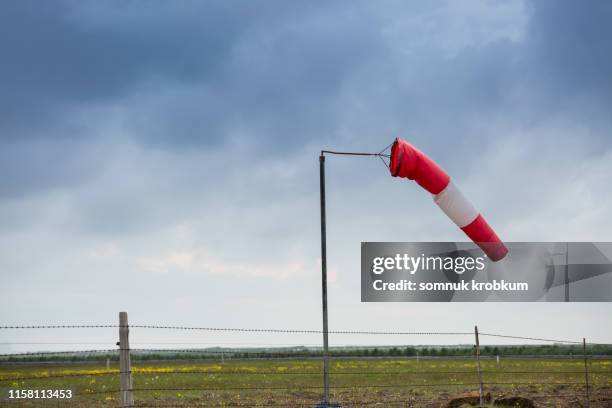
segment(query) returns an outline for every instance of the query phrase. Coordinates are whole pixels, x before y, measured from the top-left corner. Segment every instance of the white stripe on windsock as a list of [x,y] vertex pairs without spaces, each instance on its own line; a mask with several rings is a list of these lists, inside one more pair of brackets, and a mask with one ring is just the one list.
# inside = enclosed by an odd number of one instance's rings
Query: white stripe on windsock
[[458,227],[462,228],[470,224],[478,217],[479,213],[473,205],[454,184],[451,179],[447,186],[438,194],[433,196],[434,201],[442,210]]

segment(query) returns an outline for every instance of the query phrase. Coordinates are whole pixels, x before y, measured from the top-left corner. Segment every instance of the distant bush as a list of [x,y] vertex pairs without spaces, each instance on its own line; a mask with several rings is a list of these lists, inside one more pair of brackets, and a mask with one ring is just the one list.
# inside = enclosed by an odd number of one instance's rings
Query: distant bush
[[[239,358],[243,359],[254,358],[309,358],[322,356],[322,350],[300,347],[295,349],[213,349],[191,350],[183,352],[167,351],[158,351],[152,352],[136,351],[130,354],[133,361],[167,360],[221,360],[222,356],[226,359]],[[417,354],[421,356],[460,357],[472,356],[474,352],[473,344],[461,346],[388,346],[331,348],[330,355],[336,357],[368,357],[372,356],[385,357],[413,357]],[[508,345],[486,346],[481,347],[481,356],[519,356],[523,355],[544,356],[581,356],[583,352],[581,345],[548,344],[546,345]],[[104,361],[108,358],[114,362],[118,361],[118,353],[76,353],[72,354],[11,356],[0,357],[0,362],[69,362]],[[612,345],[598,344],[587,346],[587,355],[612,356]]]

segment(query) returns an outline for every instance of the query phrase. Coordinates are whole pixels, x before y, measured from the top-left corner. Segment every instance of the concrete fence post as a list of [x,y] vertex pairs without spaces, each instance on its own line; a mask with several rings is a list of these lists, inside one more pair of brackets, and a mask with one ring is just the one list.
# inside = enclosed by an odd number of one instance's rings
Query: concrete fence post
[[129,339],[129,329],[127,312],[119,312],[119,348],[120,382],[121,404],[121,408],[126,408],[133,407],[134,403],[133,392],[133,385],[131,369]]

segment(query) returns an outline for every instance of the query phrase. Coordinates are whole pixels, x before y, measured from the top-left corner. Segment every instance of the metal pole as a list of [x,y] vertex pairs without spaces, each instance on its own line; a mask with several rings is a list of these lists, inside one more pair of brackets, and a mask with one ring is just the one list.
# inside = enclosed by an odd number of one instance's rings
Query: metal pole
[[586,346],[586,341],[584,337],[583,340],[583,350],[584,360],[585,374],[586,394],[586,407],[589,408],[590,406],[590,395],[589,388],[588,367],[587,361]]
[[482,407],[484,402],[483,399],[483,380],[481,367],[480,362],[480,354],[479,335],[477,326],[475,326],[475,331],[476,351],[477,369],[479,384],[479,406]]
[[569,242],[566,242],[565,262],[564,275],[565,300],[565,302],[569,302],[570,301],[569,280]]
[[326,245],[326,228],[325,205],[325,157],[322,151],[319,158],[320,166],[320,198],[321,220],[321,261],[322,283],[322,300],[323,322],[323,347],[324,385],[324,405],[329,404],[330,396],[329,369],[328,320],[327,293],[327,268]]
[[328,408],[330,400],[330,386],[329,363],[328,323],[327,288],[327,264],[326,241],[326,227],[325,204],[325,154],[357,156],[376,156],[380,157],[387,156],[381,153],[344,152],[327,150],[322,150],[319,157],[320,169],[320,199],[321,221],[321,261],[322,283],[322,300],[323,322],[323,356],[324,376],[323,380],[324,384],[324,406]]

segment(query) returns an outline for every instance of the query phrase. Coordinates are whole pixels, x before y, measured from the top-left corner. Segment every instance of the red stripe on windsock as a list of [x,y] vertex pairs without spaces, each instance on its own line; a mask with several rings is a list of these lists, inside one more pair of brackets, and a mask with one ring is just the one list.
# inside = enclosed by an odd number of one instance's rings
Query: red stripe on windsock
[[492,261],[497,261],[503,259],[508,251],[506,247],[483,217],[463,195],[450,179],[449,175],[427,156],[415,147],[400,138],[396,138],[391,150],[390,167],[391,176],[407,178],[415,181],[434,196],[434,200],[445,213],[454,222],[483,250]]
[[477,244],[487,255],[492,261],[497,261],[503,259],[508,252],[508,250],[501,240],[489,225],[480,213],[475,220],[465,227],[461,228],[471,240]]
[[418,149],[401,139],[397,138],[391,149],[390,166],[391,176],[407,178],[415,181],[425,189],[433,194],[438,194],[448,185],[450,178],[448,174],[443,170],[432,160]]

